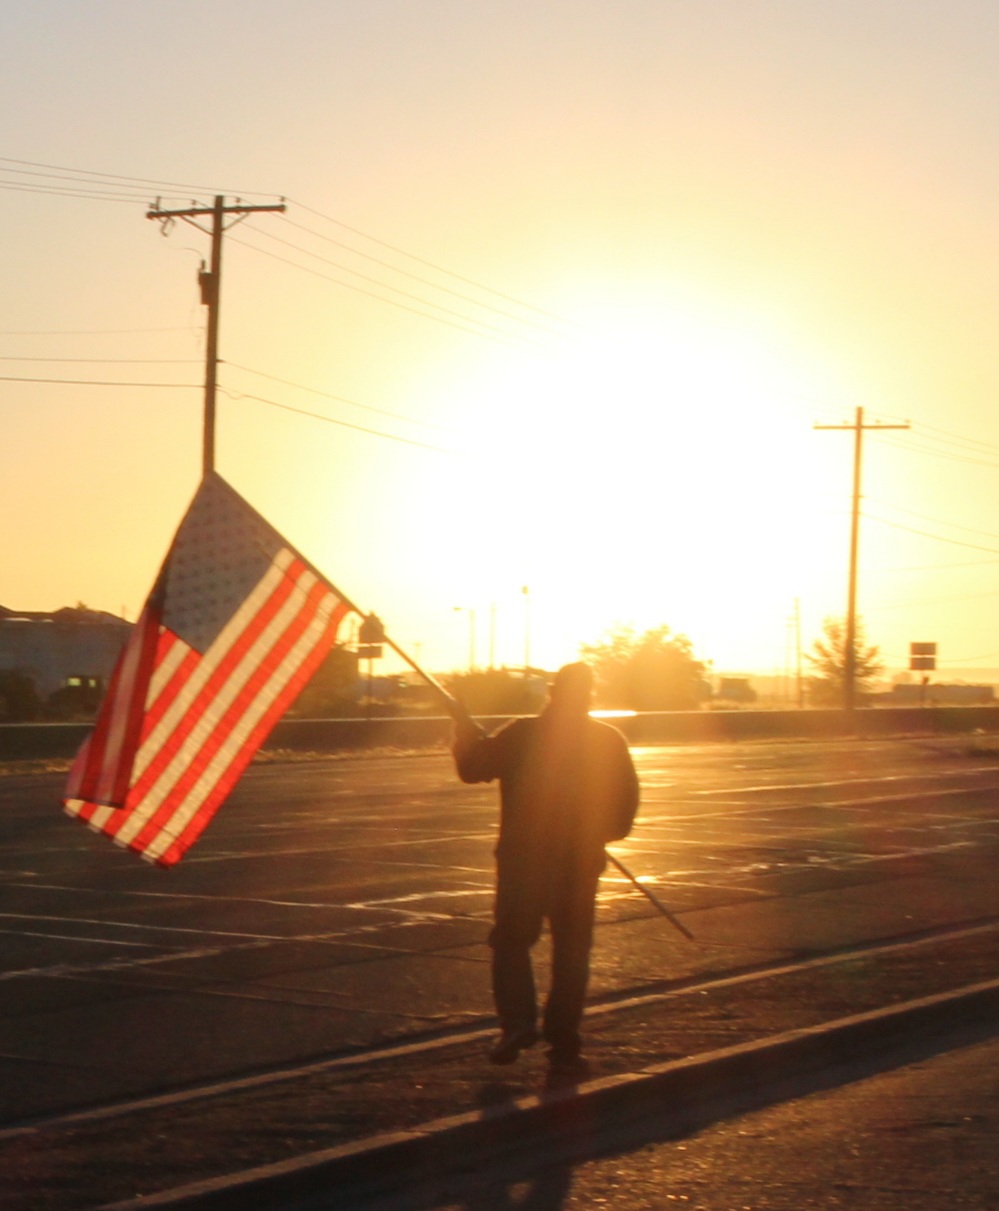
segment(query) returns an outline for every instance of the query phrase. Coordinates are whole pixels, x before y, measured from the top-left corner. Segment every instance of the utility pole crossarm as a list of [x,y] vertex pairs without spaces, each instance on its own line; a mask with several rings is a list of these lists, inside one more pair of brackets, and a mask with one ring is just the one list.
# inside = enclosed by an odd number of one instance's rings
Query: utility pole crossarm
[[[181,218],[214,215],[215,207],[193,206],[188,208],[167,210],[160,208],[158,204],[148,211],[146,217],[150,219]],[[275,204],[253,205],[238,203],[222,207],[224,214],[233,214],[244,215],[254,212],[285,212],[287,208],[285,202]]]
[[[911,427],[909,422],[893,424],[878,423],[874,424],[865,424],[861,427],[866,431],[871,430],[886,430],[890,429],[901,430],[907,430]],[[856,422],[835,425],[831,424],[814,424],[812,429],[819,430],[855,430],[857,427]]]
[[856,609],[860,500],[862,433],[867,430],[910,429],[909,422],[897,424],[875,423],[865,424],[863,420],[863,408],[857,407],[853,424],[824,425],[816,423],[812,428],[826,430],[854,430],[854,462],[847,620],[845,641],[843,678],[844,708],[848,713],[855,707],[856,666]]
[[[180,218],[190,221],[197,217],[211,216],[213,221],[211,231],[211,268],[207,271],[203,261],[198,280],[202,294],[202,302],[208,309],[203,435],[203,474],[207,475],[214,469],[215,455],[215,425],[222,240],[225,216],[235,214],[237,223],[249,214],[259,212],[284,212],[287,208],[284,202],[272,204],[245,204],[239,201],[226,206],[224,196],[216,196],[212,207],[193,204],[187,208],[163,209],[158,202],[147,211],[146,218],[164,220],[164,235],[171,219]],[[198,223],[191,223],[200,230],[205,231]]]

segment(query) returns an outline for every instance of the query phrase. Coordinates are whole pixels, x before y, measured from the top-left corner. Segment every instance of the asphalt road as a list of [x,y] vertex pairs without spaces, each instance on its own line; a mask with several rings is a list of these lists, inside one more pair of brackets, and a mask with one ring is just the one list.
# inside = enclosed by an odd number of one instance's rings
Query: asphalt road
[[[495,789],[458,784],[443,753],[254,766],[191,855],[169,872],[150,867],[60,814],[58,776],[0,777],[0,1126],[129,1097],[271,1070],[381,1043],[492,1023],[485,943],[491,899],[491,855],[496,819]],[[639,825],[615,853],[680,915],[698,941],[681,938],[621,876],[609,873],[603,882],[591,992],[596,1000],[696,976],[715,975],[860,942],[999,915],[993,868],[999,835],[999,751],[987,742],[924,740],[752,744],[636,750],[644,796]]]
[[[419,1211],[579,1211],[613,1207],[615,1211],[806,1211],[940,1211],[944,1208],[992,1211],[999,1205],[999,1087],[995,1075],[999,1060],[999,1042],[992,1041],[940,1055],[913,1065],[739,1116],[689,1135],[634,1147],[607,1145],[599,1158],[582,1161],[539,1155],[522,1159],[514,1172],[508,1163],[444,1185],[437,1200],[422,1198]],[[377,1203],[378,1211],[398,1211],[410,1204],[402,1197]]]

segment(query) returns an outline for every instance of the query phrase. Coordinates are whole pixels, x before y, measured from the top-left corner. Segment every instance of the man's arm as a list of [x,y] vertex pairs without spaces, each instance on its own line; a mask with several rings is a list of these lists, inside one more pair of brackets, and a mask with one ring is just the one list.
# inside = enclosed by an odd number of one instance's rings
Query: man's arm
[[458,774],[462,781],[469,783],[489,781],[496,775],[489,770],[491,765],[488,739],[484,731],[471,717],[460,703],[455,702],[454,707],[451,712],[454,725],[451,748]]
[[618,733],[619,743],[617,757],[614,801],[608,814],[608,821],[611,831],[607,841],[620,840],[627,836],[631,830],[635,820],[639,803],[639,782],[629,748],[623,736]]

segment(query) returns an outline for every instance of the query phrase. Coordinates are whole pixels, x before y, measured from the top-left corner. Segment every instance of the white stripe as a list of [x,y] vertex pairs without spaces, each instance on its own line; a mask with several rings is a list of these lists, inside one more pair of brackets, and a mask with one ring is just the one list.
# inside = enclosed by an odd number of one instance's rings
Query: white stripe
[[[168,843],[184,828],[242,748],[247,737],[320,640],[327,627],[328,612],[315,614],[308,622],[304,631],[265,684],[246,707],[221,745],[171,816],[161,827]],[[304,604],[304,594],[293,608],[281,612],[288,617],[277,617],[232,678],[237,681],[236,692],[264,661],[298,615]],[[157,803],[163,803],[197,754],[190,751],[167,788],[157,784]],[[215,700],[221,704],[215,718],[221,718],[236,694],[225,693],[227,701]],[[204,730],[202,740],[210,740],[216,731],[214,727]],[[309,572],[303,579],[314,585],[317,579]]]
[[193,649],[176,636],[173,636],[173,643],[166,656],[155,670],[151,680],[145,706],[147,710],[152,708],[182,662]]
[[205,654],[177,697],[141,745],[133,769],[133,784],[138,780],[201,693],[202,689],[241,632],[271,596],[284,577],[285,570],[293,557],[287,550],[282,550],[261,579],[223,629],[214,643]]
[[[228,676],[217,693],[141,801],[133,810],[116,838],[122,844],[128,844],[140,831],[181,779],[204,745],[213,735],[219,719],[263,661],[301,610],[304,596],[302,585],[307,590],[317,582],[316,574],[306,571],[283,604]],[[239,619],[238,630],[230,637],[230,625],[225,628],[202,662],[216,668],[232,647],[233,643],[252,620],[252,615],[245,617],[242,607],[233,620]],[[179,703],[185,711],[197,701],[204,684],[200,665],[167,714],[172,716]],[[255,600],[254,615],[264,602]],[[274,579],[269,571],[260,583]],[[248,601],[257,599],[255,589]]]
[[145,856],[155,861],[179,837],[218,783],[226,774],[233,760],[243,748],[248,737],[276,698],[284,689],[319,643],[327,630],[329,613],[322,613],[313,618],[268,682],[266,689],[257,695],[170,818],[162,824],[161,830],[145,851]]
[[106,824],[116,813],[117,809],[107,805],[95,806],[95,809],[91,816],[86,820],[87,826],[96,831],[103,831]]
[[[175,636],[174,641],[164,660],[154,671],[147,693],[145,707],[147,711],[155,701],[177,667],[191,649]],[[88,826],[96,831],[103,831],[118,809],[105,805],[96,808],[92,815],[87,821]],[[130,782],[134,782],[134,771]]]

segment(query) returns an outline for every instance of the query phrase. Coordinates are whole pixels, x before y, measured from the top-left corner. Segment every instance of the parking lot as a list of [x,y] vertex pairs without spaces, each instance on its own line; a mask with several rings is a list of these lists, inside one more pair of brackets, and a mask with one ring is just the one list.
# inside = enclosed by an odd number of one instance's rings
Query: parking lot
[[[194,851],[170,872],[149,866],[61,814],[59,775],[0,778],[0,1022],[0,1122],[6,1124],[154,1092],[247,1076],[384,1044],[492,1025],[486,950],[496,815],[496,788],[461,786],[443,753],[346,758],[254,766]],[[999,838],[999,758],[987,741],[924,740],[754,743],[636,749],[644,798],[636,831],[613,851],[687,924],[697,941],[684,939],[623,876],[609,870],[602,884],[591,993],[594,1002],[865,942],[976,921],[999,910],[993,870]]]

